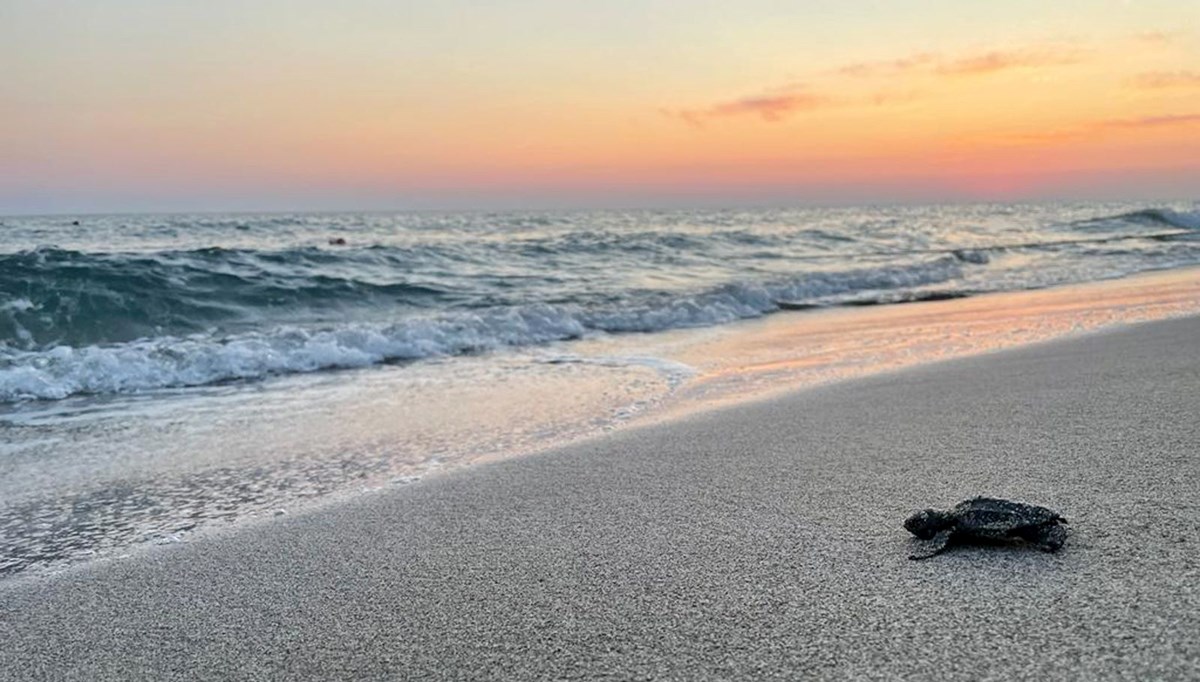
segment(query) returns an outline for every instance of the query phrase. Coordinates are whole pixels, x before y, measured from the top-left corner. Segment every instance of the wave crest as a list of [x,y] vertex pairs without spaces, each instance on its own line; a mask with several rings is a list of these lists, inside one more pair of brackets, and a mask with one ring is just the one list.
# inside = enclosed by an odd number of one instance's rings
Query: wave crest
[[[351,262],[332,269],[344,257],[312,248],[273,252],[212,248],[151,254],[87,253],[51,247],[0,255],[0,291],[12,298],[0,301],[0,343],[27,349],[123,342],[145,337],[201,333],[220,326],[234,327],[247,317],[255,322],[299,310],[317,310],[368,305],[376,301],[420,306],[445,294],[440,289],[394,277],[389,281],[372,280],[356,274],[363,264]],[[402,263],[386,264],[403,273]]]
[[1200,210],[1193,210],[1189,211],[1164,208],[1148,208],[1139,210],[1105,216],[1080,221],[1076,224],[1084,227],[1095,226],[1104,226],[1114,223],[1136,223],[1145,225],[1164,226],[1188,230],[1200,230]]
[[307,329],[293,326],[221,337],[210,334],[159,337],[115,344],[30,350],[0,349],[0,402],[40,399],[60,399],[79,394],[129,393],[165,388],[195,386],[328,369],[351,368],[437,356],[458,355],[572,339],[599,332],[650,332],[675,328],[706,326],[764,315],[781,309],[778,300],[824,300],[876,290],[891,290],[943,282],[961,275],[961,261],[945,256],[921,264],[813,274],[766,284],[735,283],[690,296],[675,297],[655,296],[591,308],[575,304],[519,306],[408,317],[392,324],[355,323],[326,329]]

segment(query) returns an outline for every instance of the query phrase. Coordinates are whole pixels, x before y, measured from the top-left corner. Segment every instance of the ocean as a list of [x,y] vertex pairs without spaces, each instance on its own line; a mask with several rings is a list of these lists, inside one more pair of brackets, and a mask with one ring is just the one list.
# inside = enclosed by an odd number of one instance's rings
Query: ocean
[[719,329],[753,318],[1046,288],[1200,264],[1200,203],[1128,204],[1123,203],[730,210],[244,214],[4,217],[0,223],[0,468],[0,576],[95,556],[116,556],[141,543],[176,542],[220,522],[279,516],[323,500],[406,483],[438,470],[612,427],[651,409],[692,376],[688,364],[650,353],[580,354],[590,344],[690,329]]
[[4,218],[0,254],[0,403],[131,393],[490,352],[605,334],[644,333],[724,324],[789,309],[895,303],[1097,280],[1200,262],[1200,213],[1195,206],[1116,205],[969,206],[731,211],[619,211],[550,213],[271,214]]

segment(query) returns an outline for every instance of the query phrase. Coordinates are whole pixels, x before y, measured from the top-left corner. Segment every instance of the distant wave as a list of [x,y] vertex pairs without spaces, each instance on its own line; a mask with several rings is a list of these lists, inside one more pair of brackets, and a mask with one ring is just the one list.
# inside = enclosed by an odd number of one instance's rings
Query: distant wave
[[868,291],[918,287],[947,281],[960,275],[961,260],[943,256],[920,264],[812,274],[768,283],[732,283],[690,296],[645,295],[614,304],[588,308],[577,304],[515,306],[407,317],[392,324],[349,323],[315,330],[291,326],[225,336],[202,334],[157,337],[114,344],[74,347],[63,345],[41,350],[10,350],[0,356],[0,403],[32,399],[59,399],[78,394],[125,393],[172,387],[196,386],[276,375],[358,367],[437,356],[456,355],[578,338],[596,332],[645,332],[720,324],[781,310],[780,301],[819,299]]
[[1191,230],[1200,230],[1200,211],[1176,211],[1168,209],[1148,209],[1140,211],[1132,212],[1117,217],[1123,217],[1127,219],[1143,219],[1153,222],[1160,222],[1164,224]]
[[1190,211],[1179,211],[1162,208],[1149,208],[1082,220],[1074,223],[1078,226],[1086,228],[1091,227],[1106,227],[1123,223],[1129,223],[1166,226],[1187,230],[1200,230],[1200,210]]

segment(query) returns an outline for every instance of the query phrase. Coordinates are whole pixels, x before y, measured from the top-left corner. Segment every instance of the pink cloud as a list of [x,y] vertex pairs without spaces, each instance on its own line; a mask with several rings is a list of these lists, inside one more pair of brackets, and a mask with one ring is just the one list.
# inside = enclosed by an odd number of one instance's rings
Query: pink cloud
[[825,98],[809,93],[797,93],[793,94],[747,97],[715,105],[707,111],[709,116],[718,116],[757,115],[768,121],[777,121],[794,112],[815,109],[825,104]]
[[1023,51],[995,51],[960,58],[942,63],[936,68],[936,72],[943,75],[958,76],[968,76],[989,74],[1010,69],[1063,65],[1078,63],[1082,58],[1078,52],[1067,52],[1059,50],[1025,50]]
[[829,99],[806,91],[786,94],[751,96],[715,104],[707,108],[698,110],[694,109],[666,112],[684,120],[693,125],[700,127],[707,121],[714,118],[745,116],[757,116],[768,122],[777,122],[794,113],[817,109],[829,105]]
[[[835,69],[832,73],[839,76],[858,78],[891,77],[916,72],[921,72],[953,77],[982,75],[1010,69],[1069,64],[1081,61],[1083,52],[1053,47],[1010,51],[994,51],[951,59],[932,53],[923,52],[895,59],[857,62]],[[767,122],[777,122],[797,113],[832,106],[872,105],[879,106],[914,100],[919,96],[912,92],[879,91],[864,98],[835,100],[810,92],[803,83],[793,83],[767,90],[764,94],[739,98],[698,109],[663,110],[664,114],[680,119],[696,127],[703,127],[710,119],[743,116],[756,116]]]

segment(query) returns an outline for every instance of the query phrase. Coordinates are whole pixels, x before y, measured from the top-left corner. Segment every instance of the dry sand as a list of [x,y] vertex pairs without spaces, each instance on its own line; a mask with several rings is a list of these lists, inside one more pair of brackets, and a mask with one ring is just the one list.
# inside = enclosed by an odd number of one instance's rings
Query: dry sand
[[[110,679],[561,678],[1198,679],[1200,669],[1200,318],[1184,318],[875,376],[624,432],[556,451],[472,468],[320,512],[46,576],[19,578],[0,584],[0,679]],[[915,508],[953,503],[979,493],[1050,505],[1070,518],[1072,534],[1064,551],[1051,555],[1023,548],[961,548],[926,562],[910,562],[902,519]]]

